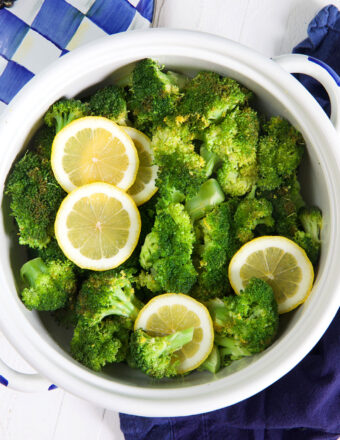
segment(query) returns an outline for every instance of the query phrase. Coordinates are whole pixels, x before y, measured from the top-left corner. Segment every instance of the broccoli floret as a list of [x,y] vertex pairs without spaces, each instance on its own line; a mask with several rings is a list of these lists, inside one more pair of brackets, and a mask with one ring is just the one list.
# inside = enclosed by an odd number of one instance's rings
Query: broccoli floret
[[279,318],[277,305],[272,288],[264,281],[260,279],[252,278],[249,282],[244,290],[238,295],[229,296],[222,299],[214,299],[209,301],[207,305],[212,317],[216,334],[215,337],[215,343],[220,346],[227,348],[230,352],[223,352],[223,365],[227,363],[226,357],[227,353],[231,360],[239,359],[240,357],[260,352],[270,345],[275,337],[278,329]]
[[116,363],[124,361],[127,353],[129,336],[129,331],[124,320],[118,317],[111,317],[93,325],[85,319],[79,319],[72,338],[70,347],[72,356],[78,361],[92,370],[99,371],[108,363]]
[[264,125],[264,135],[260,137],[258,148],[258,167],[259,177],[257,183],[258,188],[266,190],[272,190],[283,184],[285,179],[294,174],[301,161],[305,147],[304,141],[302,135],[287,121],[279,117],[272,117],[269,122]]
[[43,248],[51,239],[54,235],[54,230],[53,226],[56,213],[62,200],[66,194],[56,181],[51,170],[49,159],[43,158],[32,152],[27,152],[21,160],[16,163],[10,174],[6,188],[6,192],[11,198],[10,206],[12,214],[15,218],[19,228],[19,243],[28,245],[34,248]]
[[228,112],[232,110],[238,105],[244,104],[251,96],[251,92],[246,89],[233,79],[222,77],[216,73],[212,72],[200,72],[190,81],[189,81],[184,89],[184,95],[177,106],[176,115],[177,120],[182,121],[188,121],[193,130],[198,133],[212,122],[222,119]]
[[52,311],[61,308],[66,305],[68,299],[74,295],[76,291],[76,278],[73,269],[73,264],[67,261],[53,260],[45,262],[39,257],[25,263],[20,270],[20,274],[26,286],[21,293],[22,300],[26,307],[31,310],[33,309],[41,311]]
[[217,335],[215,337],[215,342],[219,347],[219,351],[220,363],[222,367],[228,366],[232,361],[240,359],[244,357],[251,356],[252,354],[244,345],[243,343],[230,337]]
[[[171,200],[173,196],[174,191],[190,196],[194,196],[206,178],[205,161],[199,154],[195,152],[195,147],[193,143],[193,135],[188,124],[177,124],[173,119],[169,119],[166,125],[164,124],[158,127],[153,136],[151,145],[153,149],[155,160],[155,164],[159,165],[158,177],[156,183],[161,197]],[[172,200],[175,202],[180,200]]]
[[322,216],[321,211],[315,207],[309,208],[304,207],[300,209],[298,217],[303,227],[304,231],[297,231],[292,239],[306,251],[307,255],[311,261],[313,265],[317,264],[319,257],[321,245],[320,234],[322,226]]
[[220,187],[218,183],[215,179],[209,179],[201,186],[197,194],[193,197],[187,200],[185,207],[191,218],[194,221],[203,217],[204,217],[207,212],[212,209],[217,205],[223,202],[225,197],[223,192]]
[[30,142],[30,146],[33,151],[43,158],[50,160],[51,156],[51,149],[53,141],[55,136],[55,132],[53,128],[43,125],[36,133]]
[[180,204],[171,204],[162,209],[158,210],[152,231],[147,235],[141,250],[140,261],[142,268],[150,272],[153,278],[161,287],[163,291],[188,293],[196,280],[197,275],[191,260],[191,256],[195,239],[193,228],[189,216],[185,210],[184,206]]
[[245,243],[254,237],[254,230],[259,225],[265,225],[269,227],[274,226],[274,220],[272,216],[272,206],[270,202],[264,198],[260,198],[256,199],[252,193],[246,198],[239,203],[234,216],[234,221],[236,232],[236,236],[241,243]]
[[257,164],[255,163],[241,167],[229,161],[224,161],[221,167],[217,171],[217,179],[222,188],[226,195],[234,197],[242,196],[249,192],[253,188],[256,183],[257,179]]
[[209,356],[208,357],[198,368],[199,371],[208,371],[214,374],[218,372],[220,370],[221,364],[221,358],[220,353],[218,348],[215,344]]
[[256,154],[259,129],[259,122],[258,117],[255,111],[248,107],[243,109],[237,108],[226,116],[219,124],[211,124],[204,132],[204,146],[210,151],[220,157],[222,161],[226,160],[239,168],[256,163]]
[[61,99],[52,105],[49,109],[45,115],[44,120],[47,126],[55,128],[55,133],[57,133],[68,124],[74,120],[84,117],[90,114],[89,105],[78,100],[74,99]]
[[300,193],[300,186],[297,178],[295,175],[286,181],[282,186],[271,192],[265,193],[265,197],[271,202],[273,209],[273,216],[275,220],[275,232],[279,235],[292,239],[297,231],[300,229],[298,214],[299,209],[304,206],[304,202]]
[[196,246],[195,251],[195,256],[196,268],[198,272],[198,282],[190,293],[201,300],[205,300],[226,294],[230,288],[228,277],[228,264],[232,256],[236,250],[236,245],[231,227],[231,215],[229,203],[222,203],[212,211],[204,218],[198,222],[199,237],[201,243]]
[[305,232],[311,236],[314,241],[320,243],[320,236],[322,225],[322,214],[320,210],[315,207],[309,208],[303,207],[305,208],[300,209],[298,216],[303,228]]
[[141,329],[139,329],[131,334],[130,345],[131,356],[135,365],[148,375],[152,376],[159,379],[167,377],[172,377],[178,375],[177,369],[179,361],[176,357],[176,351],[180,350],[183,346],[192,340],[194,330],[192,327],[166,336],[151,336]]
[[130,89],[131,95],[128,103],[134,117],[136,126],[142,130],[150,130],[152,126],[161,123],[166,116],[173,113],[177,102],[180,96],[180,86],[182,83],[176,76],[166,74],[158,64],[158,63],[150,59],[144,59],[137,63],[132,73],[132,85]]
[[83,282],[78,296],[77,309],[78,314],[87,319],[93,326],[101,321],[106,317],[112,315],[126,317],[133,323],[143,305],[137,298],[133,287],[134,279],[134,269],[128,270],[110,270],[97,273],[93,273]]
[[300,247],[304,249],[307,255],[311,262],[314,266],[317,264],[319,257],[320,252],[320,248],[321,246],[319,241],[314,240],[314,239],[311,234],[307,233],[303,231],[297,231],[294,236],[293,238],[292,236],[293,241],[297,243]]
[[143,270],[139,273],[137,280],[138,286],[141,288],[145,287],[146,288],[153,293],[158,293],[162,291],[162,289],[160,285],[155,279],[152,274]]
[[127,125],[128,117],[128,111],[123,89],[119,88],[114,85],[111,85],[98,90],[95,94],[90,97],[89,101],[90,111],[92,115],[97,116],[102,116],[112,120],[120,125]]

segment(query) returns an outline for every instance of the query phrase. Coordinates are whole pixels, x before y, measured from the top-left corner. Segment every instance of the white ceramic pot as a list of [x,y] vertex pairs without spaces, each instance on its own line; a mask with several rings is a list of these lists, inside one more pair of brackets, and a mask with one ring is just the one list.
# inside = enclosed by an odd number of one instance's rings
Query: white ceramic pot
[[[24,148],[49,105],[63,96],[72,97],[112,81],[121,75],[121,68],[147,56],[157,59],[169,68],[189,73],[204,69],[211,70],[236,79],[256,93],[258,108],[269,115],[283,115],[302,132],[309,149],[303,171],[303,191],[307,201],[320,207],[324,217],[321,260],[312,293],[304,305],[282,318],[282,327],[278,340],[264,352],[256,356],[236,362],[214,376],[207,373],[197,372],[176,380],[157,382],[123,365],[113,366],[102,373],[94,373],[73,360],[68,353],[69,335],[59,328],[46,315],[27,311],[17,296],[16,277],[24,257],[16,242],[15,232],[9,224],[7,203],[2,202],[3,214],[0,226],[0,305],[0,325],[7,338],[39,373],[29,377],[12,371],[1,361],[0,374],[14,387],[27,390],[47,388],[53,382],[64,389],[104,407],[122,412],[146,416],[181,416],[213,410],[233,404],[262,390],[280,378],[298,363],[314,346],[330,324],[339,306],[340,282],[340,235],[337,229],[340,222],[340,156],[339,78],[323,64],[303,56],[290,55],[276,60],[271,60],[243,46],[225,39],[202,33],[160,29],[145,31],[136,31],[102,39],[68,54],[30,81],[13,101],[2,119],[0,128],[1,160],[0,170],[1,188],[15,158]],[[317,78],[326,86],[332,102],[332,123],[314,99],[289,72],[305,72]]]

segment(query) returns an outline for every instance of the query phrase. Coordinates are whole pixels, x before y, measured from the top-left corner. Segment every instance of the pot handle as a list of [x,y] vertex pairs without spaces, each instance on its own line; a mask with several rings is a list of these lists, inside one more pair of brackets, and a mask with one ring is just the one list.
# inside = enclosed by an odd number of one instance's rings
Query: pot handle
[[19,391],[26,392],[34,392],[52,390],[57,388],[57,386],[53,384],[39,374],[31,374],[19,372],[15,370],[10,367],[0,359],[0,384],[12,389]]
[[340,134],[340,77],[332,68],[322,61],[316,58],[310,56],[299,54],[291,54],[275,57],[273,58],[280,66],[290,73],[300,73],[308,75],[320,82],[324,87],[329,95],[331,106],[331,113],[330,118],[337,132]]

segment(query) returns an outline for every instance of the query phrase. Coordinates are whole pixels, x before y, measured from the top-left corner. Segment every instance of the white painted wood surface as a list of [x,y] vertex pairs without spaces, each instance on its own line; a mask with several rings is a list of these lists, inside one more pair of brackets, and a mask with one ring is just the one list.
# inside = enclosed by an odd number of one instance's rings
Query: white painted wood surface
[[[242,43],[268,56],[272,56],[290,52],[293,46],[306,37],[306,26],[316,12],[331,2],[325,0],[157,0],[154,22],[154,26],[199,30],[220,35]],[[120,440],[124,438],[119,428],[119,418],[118,414],[96,406],[59,389],[49,392],[26,394],[10,390],[0,386],[0,440]],[[21,371],[32,372],[31,368],[19,357],[0,332],[0,354],[4,360]],[[340,9],[340,0],[333,0],[333,4]]]

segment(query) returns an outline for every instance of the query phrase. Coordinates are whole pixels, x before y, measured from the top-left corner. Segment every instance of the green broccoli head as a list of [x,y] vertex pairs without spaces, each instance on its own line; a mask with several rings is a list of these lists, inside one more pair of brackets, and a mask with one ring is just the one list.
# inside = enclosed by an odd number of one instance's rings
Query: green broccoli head
[[297,243],[300,247],[304,249],[307,255],[311,262],[314,266],[318,263],[320,253],[321,245],[320,241],[314,239],[314,237],[310,234],[300,230],[295,233],[294,237],[292,237],[293,241]]
[[195,286],[191,294],[199,299],[204,301],[218,296],[222,296],[226,294],[230,288],[228,277],[228,264],[232,256],[236,250],[236,245],[231,226],[232,217],[230,209],[229,203],[225,202],[215,208],[201,220],[197,223],[198,237],[198,243],[195,248],[194,260],[198,274],[198,282]]
[[114,270],[93,273],[83,282],[78,296],[77,307],[77,311],[79,315],[84,317],[93,325],[98,323],[106,317],[111,315],[126,317],[133,323],[143,305],[135,295],[135,291],[133,287],[135,280],[133,269],[121,270]]
[[188,293],[190,289],[196,281],[197,274],[191,261],[191,256],[195,239],[192,223],[183,205],[178,203],[168,205],[163,209],[159,209],[156,216],[154,225],[151,231],[147,236],[141,250],[140,261],[142,268],[150,272],[153,278],[163,291]]
[[159,189],[159,193],[162,198],[171,202],[183,201],[179,198],[174,198],[174,194],[179,193],[185,195],[192,196],[196,194],[199,188],[206,179],[205,161],[202,156],[195,152],[195,147],[193,143],[193,135],[188,124],[180,124],[170,117],[165,124],[158,126],[153,135],[151,144],[154,154],[155,162],[159,167],[158,176],[156,184]]
[[264,197],[272,204],[273,210],[273,217],[275,221],[275,233],[292,239],[297,231],[299,230],[300,224],[299,226],[298,212],[301,207],[304,206],[304,202],[300,192],[300,186],[295,173],[291,178],[285,180],[283,185],[273,191],[266,191],[261,195]]
[[212,72],[200,72],[190,81],[189,81],[184,89],[184,94],[178,104],[176,111],[177,120],[188,121],[193,131],[199,133],[211,123],[221,119],[238,105],[244,104],[251,97],[251,92],[243,87],[233,79],[222,77],[216,73]]
[[92,323],[83,318],[80,318],[75,328],[70,347],[72,356],[78,361],[87,367],[95,371],[100,371],[106,364],[113,363],[118,363],[125,360],[128,348],[129,334],[129,330],[124,319],[117,317],[109,317],[100,322],[93,325]]
[[254,237],[254,230],[259,225],[265,225],[269,227],[273,227],[275,222],[272,216],[272,206],[270,202],[264,198],[257,199],[252,197],[243,199],[239,204],[236,210],[234,217],[235,226],[237,239],[242,243],[249,241]]
[[74,99],[61,99],[52,105],[49,109],[45,115],[44,120],[45,124],[49,127],[53,127],[55,129],[55,133],[57,133],[63,128],[67,125],[74,120],[84,117],[90,114],[89,105],[78,100]]
[[257,167],[256,163],[254,163],[241,167],[229,161],[224,161],[221,167],[217,171],[217,179],[222,188],[226,195],[233,197],[237,197],[242,196],[249,192],[253,188],[256,183],[257,179]]
[[67,303],[70,297],[74,296],[76,291],[77,285],[72,262],[57,260],[52,260],[45,262],[39,257],[25,263],[20,270],[21,277],[26,285],[21,293],[22,300],[26,307],[31,310],[33,309],[41,311],[52,311],[64,307]]
[[314,241],[320,243],[320,236],[322,225],[322,213],[318,208],[314,207],[309,208],[303,207],[299,212],[298,217],[300,221],[305,232],[311,236]]
[[294,174],[300,163],[304,152],[305,146],[302,135],[287,121],[279,117],[272,117],[269,122],[264,125],[264,133],[259,140],[258,151],[258,167],[259,177],[257,183],[258,188],[265,190],[272,190],[283,184],[285,179]]
[[238,107],[230,113],[218,124],[212,124],[205,130],[203,135],[204,141],[204,146],[210,151],[218,156],[223,161],[227,161],[237,166],[238,168],[251,165],[256,162],[256,154],[259,129],[259,121],[256,112],[249,107],[241,109]]
[[181,83],[176,76],[166,74],[156,61],[149,59],[144,59],[137,63],[132,73],[132,84],[130,91],[129,108],[131,108],[135,121],[135,125],[142,130],[150,130],[151,127],[158,124],[163,121],[166,116],[171,114],[175,111],[176,104],[181,94],[179,86]]
[[[254,354],[262,351],[271,344],[277,333],[279,320],[278,309],[272,288],[264,281],[260,279],[252,278],[249,282],[244,290],[238,295],[229,296],[222,299],[214,299],[209,301],[207,305],[212,317],[216,334],[215,339],[215,344],[229,349],[230,360],[238,359],[244,355]],[[224,365],[226,361],[224,358]]]
[[90,97],[89,102],[90,111],[92,115],[97,116],[102,116],[112,120],[120,125],[127,125],[128,117],[128,111],[123,89],[120,88],[114,85],[111,85],[98,90],[95,94]]
[[14,166],[9,176],[6,188],[6,193],[11,197],[10,208],[19,228],[19,240],[20,244],[26,244],[34,248],[44,248],[54,235],[54,221],[56,213],[62,200],[65,196],[65,192],[59,185],[55,179],[51,169],[49,160],[43,158],[32,152],[27,152]]
[[132,333],[130,340],[130,354],[134,364],[145,373],[158,379],[172,377],[177,375],[177,369],[179,361],[176,357],[175,352],[179,350],[186,344],[192,341],[194,329],[190,328],[165,336],[151,336],[141,329],[139,329]]
[[51,151],[52,145],[55,135],[55,130],[52,128],[45,125],[41,126],[31,140],[30,145],[31,149],[41,157],[50,160],[51,156]]

